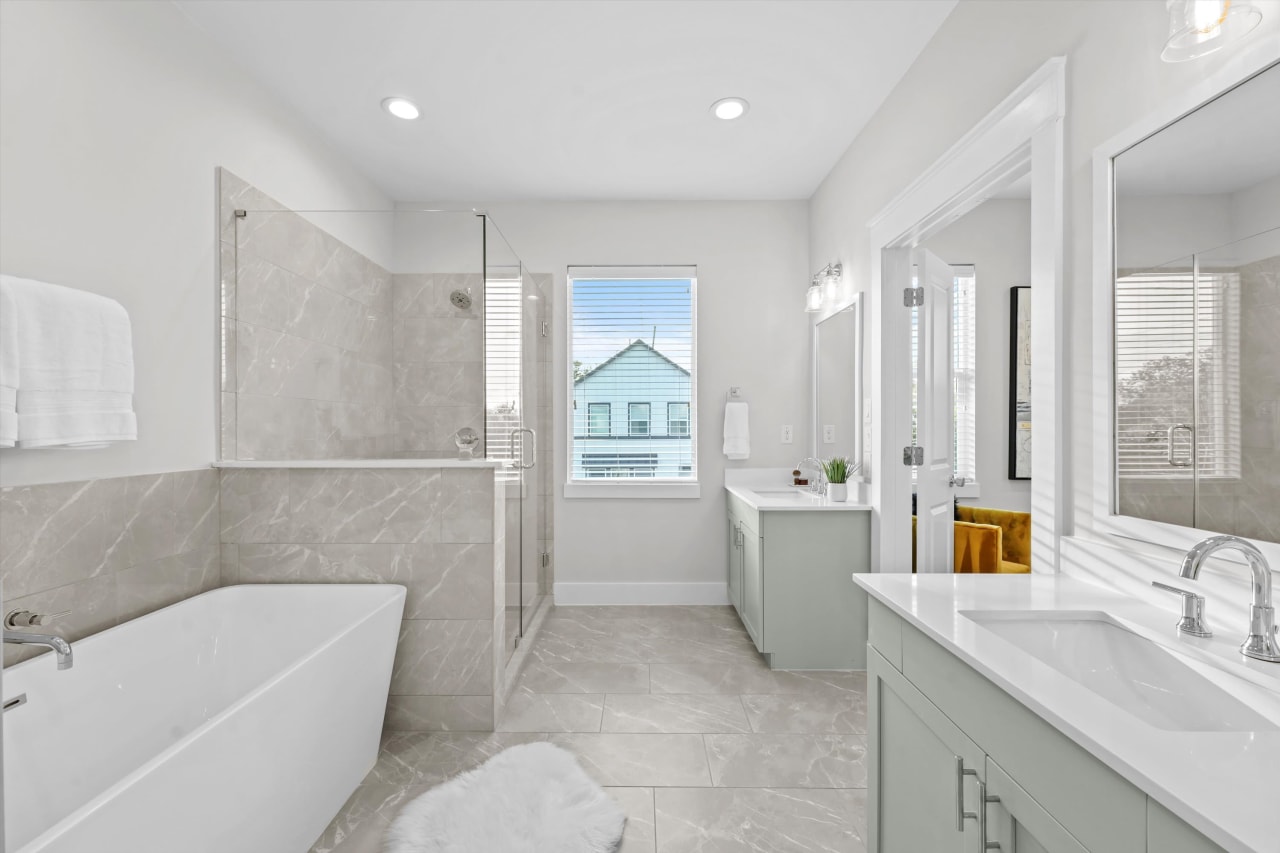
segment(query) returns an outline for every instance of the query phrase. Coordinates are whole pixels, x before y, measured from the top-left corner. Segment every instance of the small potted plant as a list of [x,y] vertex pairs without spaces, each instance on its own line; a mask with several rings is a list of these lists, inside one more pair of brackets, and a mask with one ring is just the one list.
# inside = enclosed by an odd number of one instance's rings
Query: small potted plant
[[848,497],[848,477],[857,471],[857,467],[848,457],[838,456],[823,461],[823,472],[828,482],[828,495],[833,502],[845,502]]

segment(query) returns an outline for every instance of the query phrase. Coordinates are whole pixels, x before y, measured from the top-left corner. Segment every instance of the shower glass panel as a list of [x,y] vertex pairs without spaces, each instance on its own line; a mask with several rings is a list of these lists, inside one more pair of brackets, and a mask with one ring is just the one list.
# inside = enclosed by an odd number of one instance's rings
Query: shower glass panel
[[505,559],[506,609],[504,621],[505,652],[509,659],[535,611],[540,554],[538,528],[540,492],[538,485],[536,416],[538,412],[537,299],[532,280],[493,221],[484,216],[485,270],[485,411],[487,456],[504,461],[499,480],[505,503]]
[[1116,294],[1117,446],[1117,495],[1120,514],[1270,541],[1280,541],[1280,418],[1280,341],[1275,333],[1280,316],[1280,228],[1154,268],[1138,271],[1119,271]]

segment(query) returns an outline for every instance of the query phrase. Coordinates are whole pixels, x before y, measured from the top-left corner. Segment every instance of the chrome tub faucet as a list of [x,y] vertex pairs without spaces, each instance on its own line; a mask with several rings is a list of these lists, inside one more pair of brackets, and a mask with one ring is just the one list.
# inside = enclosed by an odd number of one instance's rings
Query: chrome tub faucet
[[7,630],[11,628],[23,628],[43,625],[53,620],[69,614],[70,610],[50,615],[36,613],[26,610],[14,610],[6,614],[4,620],[3,642],[21,645],[35,645],[48,647],[56,653],[58,670],[70,669],[73,665],[73,653],[71,645],[61,637],[18,630]]
[[1238,551],[1244,555],[1252,574],[1252,596],[1249,633],[1241,647],[1242,655],[1257,660],[1280,663],[1280,648],[1277,644],[1274,610],[1272,603],[1272,583],[1270,567],[1261,551],[1249,541],[1236,536],[1222,535],[1205,539],[1192,548],[1185,556],[1180,571],[1180,577],[1192,580],[1197,579],[1204,561],[1214,553],[1226,549]]

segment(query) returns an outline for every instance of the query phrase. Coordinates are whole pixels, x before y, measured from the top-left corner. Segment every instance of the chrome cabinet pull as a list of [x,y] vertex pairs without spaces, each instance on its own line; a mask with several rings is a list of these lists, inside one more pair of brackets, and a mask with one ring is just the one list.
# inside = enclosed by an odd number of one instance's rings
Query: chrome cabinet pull
[[[963,782],[965,776],[972,776],[977,777],[978,773],[974,770],[964,768],[964,758],[955,755],[957,806],[957,818],[956,827],[957,831],[963,833],[964,829],[964,820],[969,819],[980,820],[978,813],[965,811]],[[981,822],[985,823],[984,817]]]
[[[1190,467],[1192,462],[1190,457],[1194,455],[1194,426],[1187,424],[1174,424],[1167,429],[1167,461],[1170,466],[1179,467]],[[1189,458],[1182,460],[1176,460],[1174,440],[1176,432],[1186,430],[1192,438]]]
[[987,804],[1000,803],[1000,798],[996,796],[988,796],[985,782],[978,780],[979,797],[980,803],[978,819],[979,827],[979,835],[983,850],[998,850],[1002,848],[998,841],[988,841],[987,836]]

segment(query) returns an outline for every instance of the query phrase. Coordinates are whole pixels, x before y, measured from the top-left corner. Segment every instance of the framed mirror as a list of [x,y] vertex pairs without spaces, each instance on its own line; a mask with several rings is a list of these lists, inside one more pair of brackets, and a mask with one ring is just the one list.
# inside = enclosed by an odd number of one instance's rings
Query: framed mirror
[[1173,529],[1232,534],[1263,542],[1280,542],[1280,109],[1280,66],[1270,66],[1138,140],[1111,158],[1112,222],[1111,319],[1111,512],[1122,522],[1128,518]]
[[[814,326],[813,339],[812,435],[813,456],[824,459],[836,456],[846,456],[856,463],[863,463],[864,429],[862,414],[862,295],[858,294],[850,305],[824,318]],[[856,480],[864,480],[861,469]]]

